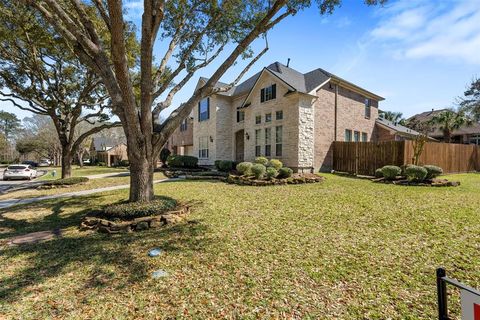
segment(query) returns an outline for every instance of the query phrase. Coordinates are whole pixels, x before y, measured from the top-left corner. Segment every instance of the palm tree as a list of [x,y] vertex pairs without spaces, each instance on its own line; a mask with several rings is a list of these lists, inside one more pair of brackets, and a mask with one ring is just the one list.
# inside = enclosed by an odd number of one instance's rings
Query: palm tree
[[402,124],[404,122],[403,115],[401,112],[384,111],[380,111],[380,117],[386,120],[390,121],[394,123],[398,123]]
[[447,110],[441,112],[432,117],[430,121],[431,125],[438,125],[443,134],[445,142],[450,143],[451,141],[452,132],[458,129],[463,126],[469,126],[473,124],[472,118],[468,117],[466,113],[462,111],[456,112],[452,110],[447,109]]

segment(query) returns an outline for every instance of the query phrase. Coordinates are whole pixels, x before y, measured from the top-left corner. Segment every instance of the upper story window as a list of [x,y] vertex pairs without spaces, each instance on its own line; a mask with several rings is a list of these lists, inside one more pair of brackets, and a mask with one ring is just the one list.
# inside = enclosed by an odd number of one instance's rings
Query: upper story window
[[245,112],[241,110],[237,110],[237,122],[243,122],[245,118]]
[[365,118],[370,119],[371,115],[371,100],[367,98],[365,100]]
[[276,120],[283,120],[283,111],[281,110],[277,111],[276,112]]
[[255,118],[255,124],[261,124],[261,119],[262,119],[261,115],[256,115]]
[[183,132],[187,130],[188,128],[188,123],[187,119],[184,119],[181,124],[180,127],[180,131]]
[[204,121],[209,119],[210,114],[209,110],[210,110],[209,98],[205,98],[201,100],[198,105],[198,121]]
[[345,132],[345,141],[347,142],[351,142],[352,140],[352,130],[346,129]]
[[273,85],[261,89],[261,102],[265,102],[271,100],[276,99],[276,84],[271,84]]

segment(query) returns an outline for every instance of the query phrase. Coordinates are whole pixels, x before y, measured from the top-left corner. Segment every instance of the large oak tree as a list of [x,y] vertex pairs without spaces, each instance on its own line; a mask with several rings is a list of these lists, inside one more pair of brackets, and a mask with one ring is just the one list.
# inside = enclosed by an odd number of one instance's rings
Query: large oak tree
[[[119,125],[119,123],[109,123],[109,103],[110,99],[98,75],[93,71],[83,65],[68,47],[70,45],[60,37],[56,36],[54,30],[42,17],[39,13],[20,3],[7,0],[0,0],[0,14],[2,18],[0,25],[0,88],[4,88],[0,94],[0,101],[7,101],[19,108],[36,114],[51,117],[62,148],[62,179],[71,176],[71,164],[76,152],[88,137],[104,129]],[[79,134],[77,128],[85,123],[92,124],[89,129]]]
[[[284,19],[311,5],[313,1],[261,0],[144,0],[140,26],[141,31],[139,61],[139,68],[129,68],[127,46],[124,31],[126,25],[124,4],[122,0],[22,0],[38,10],[55,28],[57,33],[70,44],[76,54],[103,82],[112,100],[112,110],[120,119],[126,135],[131,172],[130,201],[150,201],[153,197],[153,176],[154,162],[168,138],[183,119],[189,115],[192,109],[202,98],[235,85],[248,70],[268,49],[268,44],[256,55],[252,54],[250,46],[255,39],[266,36],[267,32]],[[216,69],[203,86],[198,89],[158,127],[154,127],[154,120],[160,112],[170,106],[174,97],[198,70],[212,63],[216,64]],[[229,86],[221,88],[215,87],[216,83],[239,58],[250,58],[247,66]],[[108,31],[109,37],[101,37],[98,30],[99,26],[91,20],[86,9],[91,2],[96,8],[96,13]],[[331,13],[342,0],[316,0],[321,13]],[[154,60],[154,46],[158,40],[167,48],[160,56],[157,64]],[[382,3],[386,0],[364,0],[368,4]]]

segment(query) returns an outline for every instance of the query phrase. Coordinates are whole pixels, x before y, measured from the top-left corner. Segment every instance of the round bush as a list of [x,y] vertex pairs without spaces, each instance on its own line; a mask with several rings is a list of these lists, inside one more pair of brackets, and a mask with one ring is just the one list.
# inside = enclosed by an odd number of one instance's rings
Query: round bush
[[392,180],[394,179],[401,174],[401,168],[397,166],[389,165],[385,166],[381,169],[384,178],[388,180]]
[[177,205],[177,201],[171,198],[165,197],[159,197],[149,202],[125,202],[108,206],[103,209],[102,214],[105,218],[110,219],[123,219],[127,220],[142,217],[161,214],[167,211],[175,209]]
[[401,169],[401,174],[402,176],[406,176],[406,168],[407,168],[413,165],[414,164],[405,164],[400,167]]
[[48,181],[44,182],[43,185],[50,186],[59,186],[70,185],[74,185],[87,182],[89,181],[89,178],[85,177],[69,177],[71,178],[60,179]]
[[247,175],[251,174],[251,169],[253,165],[251,162],[241,162],[236,166],[236,170],[242,175]]
[[234,163],[233,161],[225,160],[218,160],[216,161],[215,162],[215,166],[217,170],[223,172],[227,172],[231,171],[234,167]]
[[255,159],[255,163],[257,164],[261,164],[265,166],[267,165],[269,161],[268,160],[266,157],[258,157]]
[[427,170],[423,167],[413,165],[406,167],[405,172],[406,176],[409,181],[421,182],[422,181],[426,178],[427,174]]
[[277,170],[278,170],[283,167],[283,165],[281,161],[277,159],[271,159],[268,163],[267,167],[272,167],[276,169]]
[[293,170],[287,167],[282,167],[281,169],[280,167],[278,174],[277,178],[278,178],[282,179],[291,177],[293,173]]
[[278,172],[276,168],[272,167],[267,167],[266,171],[266,175],[267,179],[271,180],[271,179],[275,178],[278,174]]
[[427,174],[426,179],[430,179],[428,180],[435,178],[440,175],[443,174],[443,169],[440,167],[432,165],[424,165],[423,168],[425,168],[427,170]]
[[167,160],[168,165],[169,167],[186,168],[196,168],[198,164],[198,158],[194,157],[195,156],[175,155],[170,155]]
[[252,165],[251,170],[252,174],[254,175],[256,179],[262,179],[266,172],[266,168],[265,165],[257,163]]
[[375,177],[378,178],[382,178],[383,176],[382,168],[377,168],[379,169],[376,169],[375,173]]

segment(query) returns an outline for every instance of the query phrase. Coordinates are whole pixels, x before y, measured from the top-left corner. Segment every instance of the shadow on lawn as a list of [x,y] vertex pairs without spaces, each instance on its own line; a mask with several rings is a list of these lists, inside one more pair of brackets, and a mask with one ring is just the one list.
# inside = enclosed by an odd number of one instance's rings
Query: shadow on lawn
[[[148,262],[147,251],[154,247],[160,247],[166,251],[200,251],[210,239],[203,237],[208,231],[205,225],[198,221],[190,222],[169,227],[125,234],[107,235],[94,232],[84,232],[69,234],[49,241],[1,249],[0,256],[5,263],[14,264],[18,263],[19,267],[12,270],[7,277],[0,278],[0,298],[10,302],[23,292],[54,278],[64,277],[61,282],[63,286],[68,287],[70,281],[77,285],[79,281],[84,282],[83,289],[108,287],[110,289],[118,289],[148,278],[151,271]],[[93,209],[81,209],[81,205],[90,205],[98,196],[85,197],[61,200],[54,203],[46,202],[0,211],[0,227],[7,227],[15,230],[6,234],[10,237],[16,235],[33,232],[78,226],[82,217]],[[30,222],[4,218],[5,213],[20,212],[27,209],[32,211],[51,207],[52,213],[41,220]],[[78,205],[80,209],[69,215],[62,215],[65,206],[74,207]],[[5,238],[5,234],[0,235]]]

